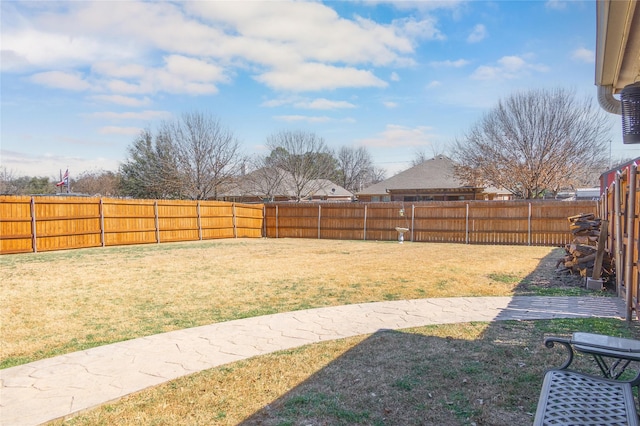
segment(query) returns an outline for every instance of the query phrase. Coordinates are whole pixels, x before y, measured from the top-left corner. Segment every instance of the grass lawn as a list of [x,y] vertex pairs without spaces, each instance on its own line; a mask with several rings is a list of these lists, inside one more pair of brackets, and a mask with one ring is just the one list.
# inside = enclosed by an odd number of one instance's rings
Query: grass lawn
[[[3,368],[64,353],[146,335],[251,316],[317,307],[376,301],[436,297],[469,296],[587,294],[575,278],[555,274],[555,264],[564,250],[544,247],[505,246],[284,239],[244,239],[75,250],[60,252],[0,256],[3,278],[0,284],[1,364]],[[545,333],[569,333],[582,329],[638,338],[638,327],[620,321],[595,319],[452,325],[382,333],[309,346],[290,351],[263,356],[180,379],[130,397],[72,420],[71,424],[269,424],[501,424],[530,423],[544,370],[559,358],[557,352],[540,346]]]
[[[371,335],[321,343],[253,358],[181,378],[155,388],[149,389],[66,421],[55,421],[54,425],[332,425],[478,425],[509,426],[532,423],[544,372],[547,368],[560,365],[565,356],[560,348],[548,349],[542,345],[543,336],[550,334],[569,334],[576,330],[639,338],[639,325],[611,319],[573,319],[569,320],[513,321],[490,323],[472,323],[423,327],[399,331],[385,331]],[[578,356],[573,365],[596,374],[595,365],[590,358]]]

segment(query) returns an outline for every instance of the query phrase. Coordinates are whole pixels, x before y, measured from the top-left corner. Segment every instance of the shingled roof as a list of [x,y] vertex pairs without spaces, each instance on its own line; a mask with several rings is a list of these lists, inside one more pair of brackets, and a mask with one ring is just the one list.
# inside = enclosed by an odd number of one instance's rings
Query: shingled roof
[[360,195],[382,195],[387,193],[392,190],[421,190],[454,189],[468,187],[465,183],[454,176],[454,164],[452,160],[444,156],[438,156],[413,167],[383,181],[368,187],[357,193]]

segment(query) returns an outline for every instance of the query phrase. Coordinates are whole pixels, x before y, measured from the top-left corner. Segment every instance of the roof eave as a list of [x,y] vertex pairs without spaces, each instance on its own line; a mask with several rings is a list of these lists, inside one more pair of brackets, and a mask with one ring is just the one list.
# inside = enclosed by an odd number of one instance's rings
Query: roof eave
[[596,86],[610,86],[612,93],[617,94],[626,86],[635,82],[640,76],[640,8],[635,0],[598,0],[597,5],[597,28],[595,82]]

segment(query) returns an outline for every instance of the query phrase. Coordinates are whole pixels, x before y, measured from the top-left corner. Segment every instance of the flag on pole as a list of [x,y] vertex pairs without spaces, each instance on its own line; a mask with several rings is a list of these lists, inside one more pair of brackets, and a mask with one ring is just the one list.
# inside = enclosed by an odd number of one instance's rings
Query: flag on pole
[[68,182],[69,174],[68,169],[67,169],[61,179],[61,181],[56,184],[57,187],[65,185],[68,186]]

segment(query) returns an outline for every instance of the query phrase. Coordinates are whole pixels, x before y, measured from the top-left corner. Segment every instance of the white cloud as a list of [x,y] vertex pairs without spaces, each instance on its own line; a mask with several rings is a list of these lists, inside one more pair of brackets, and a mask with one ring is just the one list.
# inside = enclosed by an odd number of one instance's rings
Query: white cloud
[[30,77],[30,81],[31,81],[37,84],[53,88],[77,91],[85,91],[91,89],[92,85],[86,81],[80,73],[74,73],[58,71],[49,71],[35,74]]
[[396,72],[392,72],[390,76],[391,81],[398,82],[396,81],[400,81],[400,77]]
[[131,63],[121,64],[116,62],[104,61],[93,64],[92,71],[96,73],[115,78],[139,78],[144,76],[147,71],[146,67],[139,64],[129,64]]
[[527,77],[533,72],[548,72],[548,67],[541,64],[535,64],[527,62],[523,57],[517,56],[504,56],[497,61],[497,65],[495,66],[484,65],[479,67],[472,73],[471,78],[477,80],[496,80],[515,79]]
[[274,89],[294,91],[313,91],[351,87],[386,87],[387,83],[377,77],[370,71],[362,70],[350,67],[339,67],[318,63],[306,63],[285,69],[279,69],[265,72],[255,77],[256,80],[265,84]]
[[167,111],[161,111],[147,110],[149,111],[131,112],[98,112],[89,114],[88,116],[98,119],[121,120],[144,120],[167,119],[171,117],[171,113]]
[[459,59],[454,61],[449,60],[441,61],[434,61],[430,62],[430,65],[437,68],[442,67],[449,67],[458,68],[466,66],[470,62],[468,61],[463,59]]
[[429,89],[438,87],[442,86],[442,82],[436,80],[432,80],[434,81],[429,82],[426,87]]
[[372,138],[358,140],[358,143],[364,146],[375,147],[391,147],[395,148],[402,147],[410,147],[430,145],[434,135],[428,133],[432,128],[425,126],[418,126],[413,128],[400,125],[389,124],[382,133]]
[[357,107],[353,103],[345,101],[335,101],[324,98],[320,98],[312,99],[299,96],[290,96],[264,101],[260,106],[267,107],[272,107],[291,106],[295,108],[306,109],[328,110],[337,109],[353,108]]
[[392,109],[397,107],[399,105],[395,102],[390,101],[386,101],[382,104],[387,108]]
[[132,107],[137,107],[149,105],[151,102],[150,98],[146,97],[142,98],[138,98],[120,95],[95,95],[90,98],[100,102],[104,102],[122,105]]
[[5,150],[0,150],[0,156],[2,159],[2,165],[7,167],[10,171],[14,171],[17,176],[31,176],[48,177],[52,179],[58,179],[60,170],[69,169],[72,180],[76,174],[90,169],[101,170],[110,170],[114,171],[118,169],[118,161],[113,159],[108,159],[103,157],[89,158],[77,156],[70,156],[47,152],[39,153],[35,153],[31,152],[27,153]]
[[88,36],[65,34],[63,29],[59,32],[49,32],[27,28],[16,30],[8,29],[2,30],[2,48],[3,54],[2,71],[23,71],[64,67],[65,68],[81,66],[106,58],[125,60],[135,57],[135,51],[127,46],[102,41]]
[[314,100],[306,101],[302,101],[294,103],[293,105],[298,108],[309,109],[316,109],[325,110],[336,109],[351,108],[355,108],[355,105],[349,102],[343,101],[333,101],[323,98],[319,98]]
[[[371,66],[402,66],[414,64],[414,48],[421,39],[444,39],[432,17],[396,19],[390,23],[378,23],[362,17],[342,18],[330,6],[317,2],[203,2],[163,3],[130,0],[126,2],[71,2],[62,7],[53,7],[46,3],[32,3],[28,8],[18,3],[7,7],[15,17],[12,25],[3,27],[3,68],[16,70],[28,67],[38,70],[65,72],[74,69],[90,70],[86,78],[107,91],[105,95],[126,95],[158,93],[213,94],[218,91],[217,84],[228,82],[237,67],[253,69],[258,81],[274,89],[296,91],[342,88],[385,87],[386,83],[372,73]],[[165,55],[163,64],[157,60],[158,55]]]
[[110,126],[106,126],[99,129],[99,133],[107,135],[111,134],[126,135],[138,135],[143,130],[138,127],[126,127]]
[[477,24],[473,29],[467,39],[467,42],[472,43],[476,43],[481,41],[486,38],[487,34],[487,32],[486,27],[482,24]]
[[545,4],[545,7],[549,9],[558,10],[562,10],[566,9],[567,5],[567,2],[562,0],[547,0]]
[[273,118],[280,121],[291,122],[297,122],[318,123],[323,123],[332,120],[328,117],[324,116],[314,116],[292,115],[283,115],[281,116],[276,116]]
[[595,55],[594,51],[584,48],[579,48],[572,52],[572,59],[582,62],[589,63],[595,63]]

